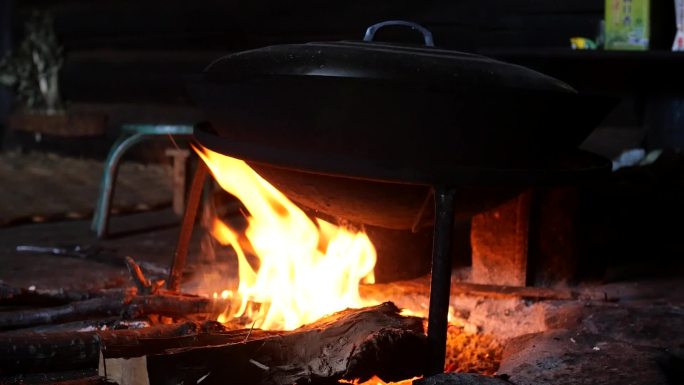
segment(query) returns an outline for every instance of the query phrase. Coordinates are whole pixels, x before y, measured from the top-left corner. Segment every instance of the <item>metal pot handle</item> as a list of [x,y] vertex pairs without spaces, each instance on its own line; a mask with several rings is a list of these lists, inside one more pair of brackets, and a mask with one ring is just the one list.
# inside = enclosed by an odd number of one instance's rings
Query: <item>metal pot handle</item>
[[381,28],[387,26],[405,26],[418,31],[423,35],[425,46],[434,47],[434,43],[432,33],[426,28],[414,22],[399,20],[388,20],[369,26],[366,31],[364,36],[363,41],[368,42],[373,41],[375,33]]

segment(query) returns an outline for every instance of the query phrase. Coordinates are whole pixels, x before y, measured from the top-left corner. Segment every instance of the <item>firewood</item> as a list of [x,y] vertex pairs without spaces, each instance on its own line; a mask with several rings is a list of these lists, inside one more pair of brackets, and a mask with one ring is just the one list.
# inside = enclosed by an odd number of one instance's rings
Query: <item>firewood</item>
[[219,346],[170,349],[162,353],[147,356],[147,369],[151,383],[194,383],[211,384],[238,383],[263,384],[331,383],[341,379],[357,379],[366,380],[375,374],[388,381],[408,378],[420,374],[424,366],[425,339],[422,321],[418,318],[401,316],[397,307],[391,303],[385,303],[377,306],[360,309],[348,309],[278,336],[264,336],[237,343],[231,343]]
[[285,332],[279,331],[249,330],[250,329],[227,330],[221,325],[211,320],[202,324],[201,329],[183,334],[177,335],[153,335],[133,336],[121,335],[117,333],[101,335],[101,348],[104,358],[123,358],[138,357],[162,353],[170,349],[184,348],[196,346],[201,347],[243,343],[254,340],[280,335]]
[[104,297],[75,302],[61,306],[31,310],[19,310],[3,312],[0,313],[0,329],[7,329],[24,327],[82,319],[95,316],[104,316],[119,315],[125,308],[125,304],[124,299],[120,297],[110,298]]
[[0,377],[0,384],[7,385],[43,384],[58,385],[122,385],[111,381],[104,377],[97,375],[97,370],[93,369],[83,370],[61,372],[57,372],[30,374],[29,373],[10,376]]
[[195,346],[212,346],[233,343],[242,343],[251,339],[259,339],[269,336],[279,335],[284,332],[242,329],[238,330],[228,330],[217,322],[210,321],[202,323],[188,322],[135,329],[99,330],[76,332],[37,332],[19,333],[15,331],[0,334],[0,376],[21,373],[30,373],[97,368],[100,352],[106,357],[125,357],[144,356],[163,352],[168,349]]
[[136,263],[132,257],[126,255],[125,259],[126,265],[137,288],[139,293],[146,294],[150,294],[149,288],[151,287],[151,283],[144,275],[140,266]]
[[[123,350],[130,352],[145,354],[170,347],[188,346],[182,338],[196,336],[211,330],[223,331],[222,327],[214,322],[199,324],[192,322],[187,322],[178,324],[162,325],[138,329],[129,329],[79,332],[29,333],[20,334],[14,333],[0,334],[0,375],[71,370],[89,368],[97,368],[101,348],[107,346],[120,347],[119,351]],[[150,341],[165,341],[159,346]]]
[[145,315],[154,314],[172,317],[185,317],[192,314],[211,313],[214,309],[214,303],[210,299],[205,297],[159,293],[151,295],[133,295],[129,292],[119,292],[114,295],[73,302],[66,305],[46,308],[0,312],[0,329],[6,329],[28,327],[36,325],[70,321],[94,317],[111,316],[117,315],[127,318],[135,318]]
[[24,335],[30,333],[58,333],[79,332],[91,330],[122,329],[127,328],[127,324],[146,324],[149,326],[150,323],[145,321],[134,321],[123,320],[119,317],[106,317],[75,321],[56,324],[38,325],[33,327],[0,331],[0,336]]
[[[88,368],[96,367],[100,352],[105,360],[120,357],[147,357],[150,377],[177,377],[198,379],[206,374],[207,364],[218,375],[222,373],[238,382],[271,383],[290,383],[300,380],[320,381],[341,378],[366,378],[376,373],[387,379],[407,378],[419,373],[423,365],[424,338],[421,320],[411,317],[402,317],[395,306],[389,303],[370,308],[343,311],[291,332],[252,330],[227,330],[215,322],[162,325],[140,329],[98,331],[75,333],[29,333],[21,335],[0,335],[0,375]],[[223,383],[221,376],[211,376],[206,383]],[[182,365],[172,365],[187,359],[191,359]]]
[[117,383],[108,380],[104,377],[98,376],[91,377],[87,377],[85,378],[68,380],[56,382],[51,382],[51,385],[117,385]]
[[29,306],[36,307],[61,305],[76,301],[80,301],[94,298],[121,294],[125,290],[121,289],[72,290],[56,289],[32,289],[14,287],[0,282],[0,306]]

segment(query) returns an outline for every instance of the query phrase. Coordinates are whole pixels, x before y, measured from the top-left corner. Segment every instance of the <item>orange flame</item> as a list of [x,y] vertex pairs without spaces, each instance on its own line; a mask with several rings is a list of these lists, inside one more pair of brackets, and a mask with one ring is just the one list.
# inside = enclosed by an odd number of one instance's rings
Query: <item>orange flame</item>
[[374,376],[364,382],[360,382],[357,380],[350,381],[344,380],[340,380],[337,382],[341,384],[362,385],[412,385],[413,381],[422,378],[420,377],[414,377],[410,379],[402,380],[398,382],[386,382],[376,376]]
[[[204,148],[196,149],[197,152],[210,169],[216,180],[222,188],[239,199],[249,212],[248,225],[243,233],[239,233],[220,220],[215,218],[212,228],[212,234],[221,244],[233,246],[238,257],[239,283],[236,294],[232,296],[237,306],[227,314],[223,314],[218,320],[224,321],[232,317],[248,317],[257,328],[291,330],[328,314],[351,307],[361,307],[367,305],[359,296],[358,287],[360,280],[372,284],[376,253],[368,237],[363,233],[339,227],[317,218],[315,223],[285,196],[260,176],[243,161],[220,154]],[[252,268],[242,245],[246,239],[259,260],[259,269]],[[227,292],[222,298],[229,298]],[[252,304],[260,305],[255,309]]]

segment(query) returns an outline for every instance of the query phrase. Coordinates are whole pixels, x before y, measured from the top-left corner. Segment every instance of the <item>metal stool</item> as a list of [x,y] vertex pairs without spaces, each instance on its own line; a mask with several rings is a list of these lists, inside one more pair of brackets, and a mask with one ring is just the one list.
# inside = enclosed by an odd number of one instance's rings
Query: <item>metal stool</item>
[[146,139],[150,139],[162,135],[192,135],[193,131],[193,125],[145,124],[128,124],[122,126],[122,134],[113,145],[106,160],[98,198],[95,208],[92,222],[91,229],[96,232],[98,238],[104,238],[107,234],[110,209],[120,159],[126,151],[136,144]]

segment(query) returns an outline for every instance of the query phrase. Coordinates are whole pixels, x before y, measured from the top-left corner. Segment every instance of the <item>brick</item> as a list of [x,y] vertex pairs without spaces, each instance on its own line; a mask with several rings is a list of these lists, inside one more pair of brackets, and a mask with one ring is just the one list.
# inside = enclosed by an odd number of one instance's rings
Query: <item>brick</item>
[[527,282],[528,256],[528,241],[530,210],[532,194],[529,190],[522,193],[515,198],[493,209],[473,217],[471,229],[472,265],[472,279],[474,283],[516,286],[525,286]]

